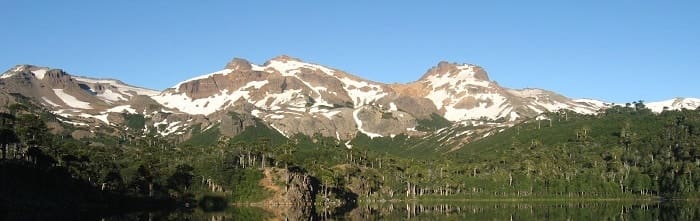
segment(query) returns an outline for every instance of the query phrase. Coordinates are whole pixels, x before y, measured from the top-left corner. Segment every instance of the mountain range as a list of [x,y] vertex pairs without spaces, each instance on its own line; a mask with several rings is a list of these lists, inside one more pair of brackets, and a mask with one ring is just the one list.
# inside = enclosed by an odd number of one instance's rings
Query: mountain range
[[[440,62],[432,67],[418,80],[405,84],[386,84],[363,79],[338,69],[311,63],[287,56],[278,56],[261,65],[253,64],[244,59],[234,58],[220,70],[183,81],[163,91],[158,91],[130,85],[118,80],[74,76],[60,69],[28,65],[18,65],[0,75],[0,104],[5,108],[19,99],[25,99],[57,115],[61,121],[83,129],[73,137],[91,136],[95,133],[117,133],[107,128],[129,130],[187,139],[199,130],[216,129],[224,136],[233,137],[259,122],[287,137],[298,135],[331,137],[351,148],[350,141],[362,135],[371,138],[399,136],[420,137],[437,136],[456,144],[472,141],[488,135],[527,119],[542,117],[547,112],[571,111],[583,114],[597,114],[614,104],[590,99],[572,99],[545,89],[512,89],[504,87],[489,78],[487,71],[477,65]],[[700,98],[677,98],[671,100],[647,103],[647,107],[656,112],[681,109],[697,109],[700,105]],[[142,124],[128,124],[133,115],[143,120]]]

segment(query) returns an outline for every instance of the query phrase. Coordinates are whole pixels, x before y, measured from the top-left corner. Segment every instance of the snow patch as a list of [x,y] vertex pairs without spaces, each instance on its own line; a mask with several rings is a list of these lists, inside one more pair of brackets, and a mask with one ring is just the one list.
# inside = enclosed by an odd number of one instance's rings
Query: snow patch
[[47,98],[46,97],[42,97],[43,100],[50,105],[55,107],[59,107],[61,106],[53,102]]
[[374,133],[366,131],[362,128],[363,123],[359,118],[359,112],[364,108],[359,108],[353,111],[353,117],[357,126],[358,130],[366,135],[372,139],[378,137],[384,137],[380,134]]
[[340,113],[341,113],[341,111],[335,110],[331,111],[324,113],[320,113],[323,115],[327,118],[330,119],[334,118],[332,117],[334,116]]
[[678,110],[687,109],[694,110],[700,107],[700,99],[696,98],[676,98],[668,100],[656,102],[652,102],[645,104],[647,108],[651,109],[654,113],[660,113],[664,111],[664,109],[671,110]]
[[108,114],[103,114],[99,115],[90,115],[88,116],[102,121],[106,123],[106,124],[110,124],[110,121],[108,119]]
[[518,119],[520,116],[515,112],[511,112],[510,115],[510,121],[514,121]]
[[16,72],[20,72],[24,70],[25,67],[21,65],[15,68],[10,72],[6,72],[6,73],[0,76],[0,79],[4,79],[9,78],[16,75]]
[[[306,101],[301,93],[301,89],[294,90],[286,90],[280,94],[267,94],[265,98],[262,99],[255,103],[257,107],[268,110],[277,110],[281,108],[280,106],[286,104],[299,107],[305,107]],[[270,99],[271,101],[268,107],[267,103]]]
[[467,130],[467,131],[460,132],[455,135],[454,137],[459,137],[466,134],[469,135],[473,134],[473,131],[471,131]]
[[433,75],[429,76],[426,79],[433,88],[439,88],[444,86],[448,86],[448,88],[453,89],[460,91],[470,85],[474,86],[487,87],[491,84],[489,81],[482,80],[475,78],[476,67],[471,65],[463,65],[458,67],[459,72],[455,73],[448,72],[440,75]]
[[252,70],[255,71],[265,71],[265,67],[263,67],[253,64],[251,64]]
[[527,89],[517,90],[507,90],[512,94],[522,98],[536,98],[541,95],[546,94],[546,92],[545,91],[540,89],[526,88]]
[[[178,125],[181,123],[179,122],[172,122],[168,124],[167,124],[166,128],[162,131],[160,133],[161,135],[166,136],[178,132],[182,127],[182,125]],[[165,120],[162,122],[158,124],[165,124],[166,121]]]
[[270,60],[266,68],[271,68],[280,72],[284,76],[293,76],[301,72],[301,68],[305,68],[309,69],[316,70],[323,72],[332,76],[334,75],[335,71],[320,65],[311,64],[297,61],[293,60],[282,61],[276,60]]
[[389,103],[390,109],[389,107],[389,111],[394,112],[394,111],[398,111],[398,109],[395,103],[394,102],[390,102],[392,103]]
[[109,101],[116,101],[129,100],[122,95],[123,94],[116,93],[111,90],[108,89],[101,93],[96,96],[99,97]]
[[66,93],[65,93],[63,89],[53,89],[54,93],[67,105],[74,108],[85,109],[92,109],[92,108],[88,102],[81,101],[79,100],[75,97]]
[[85,127],[89,126],[89,124],[78,122],[71,121],[59,119],[59,121],[76,126],[87,126]]
[[130,91],[138,95],[153,96],[160,94],[160,92],[158,91],[137,87],[124,84],[116,80],[108,79],[96,79],[81,77],[77,77],[73,76],[74,79],[85,83],[98,84],[107,84],[116,87],[120,94],[124,95],[125,94],[131,94]]
[[118,106],[108,109],[106,112],[122,113],[125,112],[133,114],[135,114],[137,113],[135,109],[134,109],[129,105],[121,105],[123,106]]
[[339,79],[342,83],[344,88],[350,97],[353,101],[355,108],[374,102],[388,95],[388,93],[384,92],[381,86],[376,84],[372,84],[364,81],[358,81],[345,77]]
[[349,143],[352,141],[348,140],[349,141],[345,142],[345,147],[346,145],[347,149],[352,149],[353,146]]
[[531,109],[537,113],[538,114],[540,114],[544,112],[544,111],[541,110],[536,107],[535,107],[531,105],[527,105],[527,107]]
[[39,70],[35,70],[31,72],[35,75],[35,77],[38,79],[42,79],[44,78],[46,73],[49,70],[45,69],[37,69]]
[[253,81],[246,84],[245,86],[241,87],[241,89],[250,89],[248,88],[252,87],[256,89],[259,89],[265,85],[269,83],[268,80],[265,80],[261,81]]
[[259,110],[256,109],[251,111],[251,115],[252,115],[257,118],[261,118],[262,114],[263,113]]
[[[226,108],[240,99],[249,99],[250,97],[248,89],[253,88],[259,88],[268,83],[268,80],[262,81],[253,81],[248,83],[237,90],[232,92],[230,92],[226,89],[215,95],[206,98],[194,99],[194,100],[183,93],[176,94],[168,93],[151,97],[159,103],[167,107],[180,110],[180,111],[191,114],[198,114],[207,115]],[[229,106],[224,106],[226,104]]]
[[0,79],[4,79],[9,78],[15,75],[15,73],[9,72],[11,73],[2,74],[4,75],[0,76]]
[[564,109],[571,110],[578,113],[583,114],[596,114],[597,110],[594,108],[587,107],[583,105],[575,103],[564,103],[553,101],[542,101],[538,100],[534,102],[536,104],[543,108],[547,111],[551,112],[555,112]]
[[507,98],[499,94],[480,94],[473,98],[478,102],[474,108],[470,109],[463,109],[455,107],[461,99],[443,98],[427,97],[435,102],[446,103],[445,105],[441,105],[446,111],[443,117],[451,121],[461,121],[465,120],[478,119],[482,117],[486,117],[490,119],[497,119],[503,117],[511,117],[509,112],[513,109],[507,103]]
[[609,107],[610,105],[611,104],[602,101],[591,99],[575,99],[574,102],[590,105],[594,107],[600,108]]
[[285,132],[275,126],[273,125],[275,124],[270,124],[270,126],[284,136],[288,138],[290,137],[286,135]]
[[283,115],[278,115],[272,114],[274,115],[269,115],[267,116],[271,119],[283,119],[286,117]]

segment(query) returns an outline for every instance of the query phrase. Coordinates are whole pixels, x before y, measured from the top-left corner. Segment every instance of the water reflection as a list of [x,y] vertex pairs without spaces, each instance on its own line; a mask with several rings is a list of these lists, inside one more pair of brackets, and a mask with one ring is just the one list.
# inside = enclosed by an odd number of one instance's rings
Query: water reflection
[[271,213],[261,208],[255,207],[229,207],[222,211],[212,212],[205,212],[201,210],[175,211],[166,211],[144,212],[119,215],[100,219],[103,221],[173,221],[179,220],[192,221],[217,221],[240,220],[274,220],[276,217]]
[[[348,219],[353,220],[657,220],[660,208],[658,203],[638,203],[634,204],[594,202],[576,203],[539,203],[454,203],[446,204],[442,203],[428,204],[411,203],[397,204],[385,204],[367,205],[350,212]],[[697,209],[693,208],[691,214],[697,212]],[[680,220],[693,220],[692,216],[687,219]]]
[[202,220],[215,221],[238,220],[700,220],[700,205],[695,202],[669,202],[665,203],[647,202],[575,202],[567,203],[541,202],[457,203],[411,203],[387,203],[363,205],[344,213],[317,212],[313,208],[311,213],[291,213],[287,211],[274,211],[274,208],[241,207],[230,208],[220,212],[184,211],[168,213],[150,213],[132,214],[107,218],[104,221],[119,220]]

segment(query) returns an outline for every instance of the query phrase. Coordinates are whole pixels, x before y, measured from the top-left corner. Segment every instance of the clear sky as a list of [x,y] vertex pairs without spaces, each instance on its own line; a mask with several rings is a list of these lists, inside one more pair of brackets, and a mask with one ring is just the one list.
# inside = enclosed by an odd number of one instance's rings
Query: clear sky
[[131,84],[156,89],[164,89],[188,78],[219,70],[233,57],[243,57],[258,65],[277,55],[285,54],[340,69],[371,80],[388,83],[415,81],[439,61],[477,64],[486,68],[491,78],[503,86],[514,88],[534,87],[552,90],[573,98],[592,98],[615,102],[627,102],[635,100],[653,101],[678,97],[700,97],[700,9],[700,1],[643,1],[639,0],[563,1],[386,1],[364,0],[329,1],[142,1],[0,0],[0,69],[6,70],[17,64],[31,64],[61,68],[71,73],[88,76],[117,78]]

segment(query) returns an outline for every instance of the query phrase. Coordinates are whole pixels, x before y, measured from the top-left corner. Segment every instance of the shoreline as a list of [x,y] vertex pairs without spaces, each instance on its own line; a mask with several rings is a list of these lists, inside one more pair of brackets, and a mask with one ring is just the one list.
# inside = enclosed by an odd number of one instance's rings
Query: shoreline
[[[499,198],[456,198],[448,199],[444,198],[418,199],[396,199],[366,200],[368,199],[357,200],[361,203],[384,203],[419,202],[633,202],[637,201],[652,202],[677,201],[678,200],[691,201],[695,199],[665,199],[661,197],[649,197],[645,198]],[[694,200],[700,200],[699,198]]]

